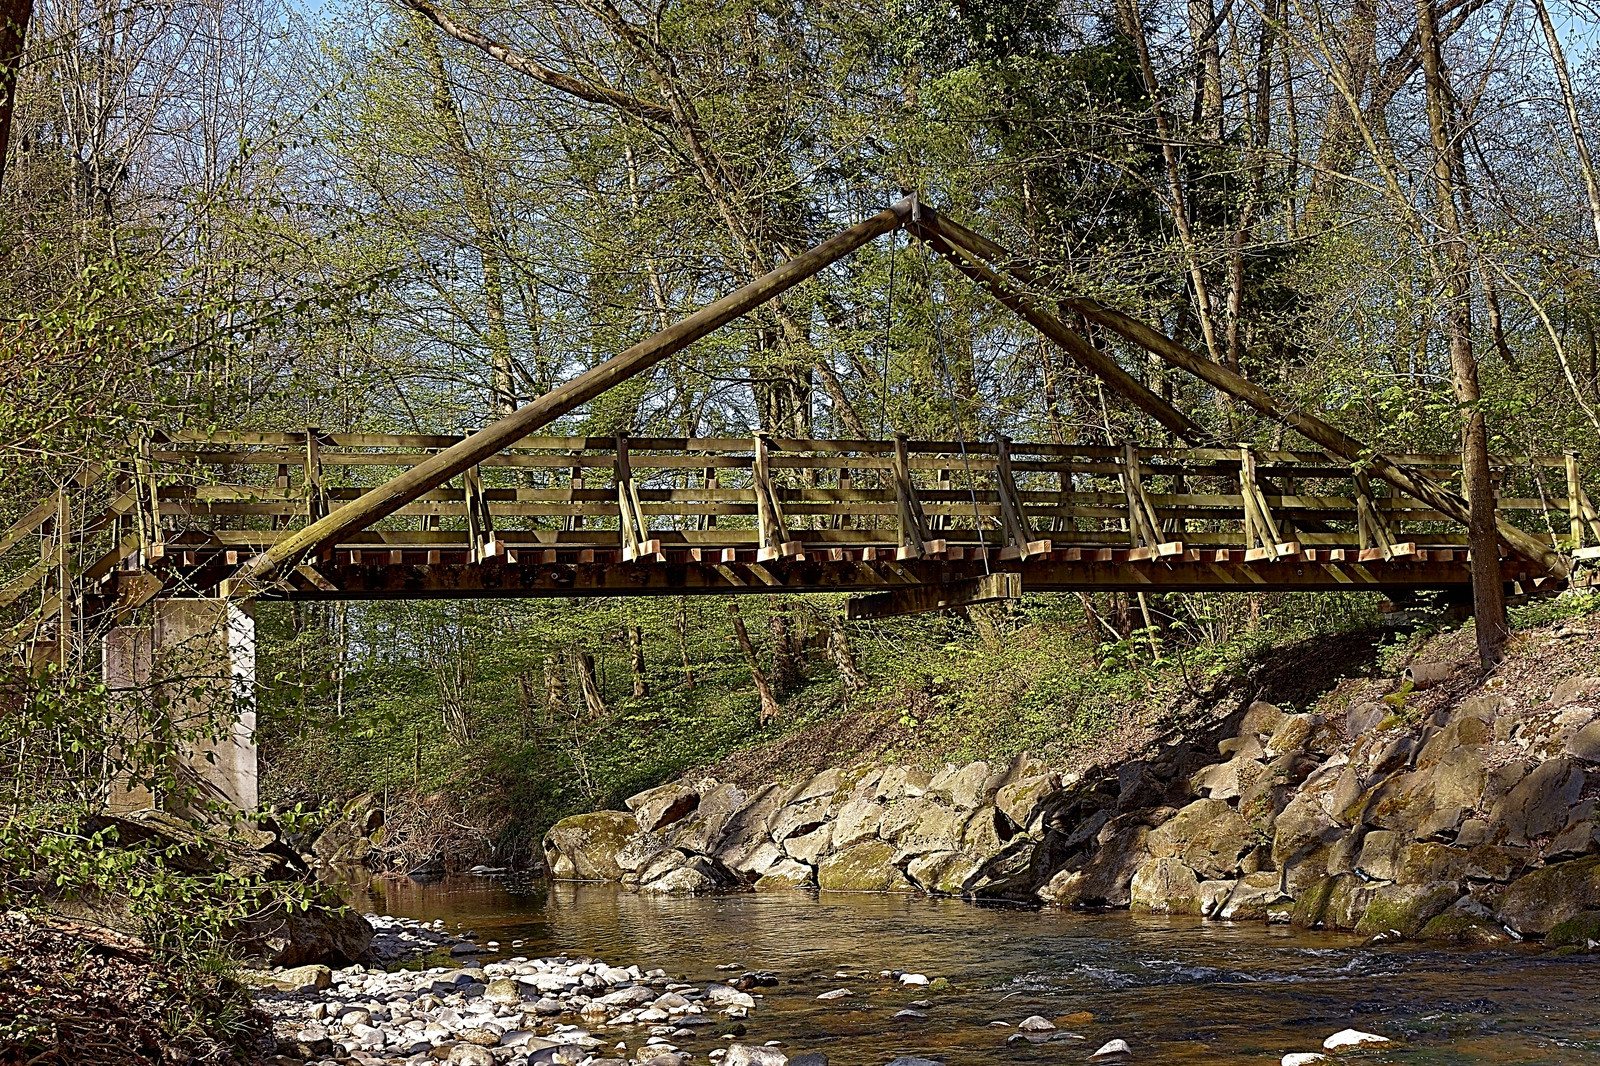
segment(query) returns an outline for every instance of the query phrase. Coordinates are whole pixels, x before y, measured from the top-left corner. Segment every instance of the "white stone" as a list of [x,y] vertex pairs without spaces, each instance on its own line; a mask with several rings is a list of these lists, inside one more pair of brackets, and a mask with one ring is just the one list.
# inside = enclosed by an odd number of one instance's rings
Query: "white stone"
[[1331,1051],[1368,1044],[1389,1043],[1388,1038],[1382,1036],[1353,1029],[1346,1029],[1332,1035],[1323,1042],[1324,1049]]
[[1318,1062],[1327,1061],[1327,1056],[1320,1053],[1292,1053],[1282,1056],[1280,1066],[1306,1066]]
[[1057,1028],[1055,1024],[1041,1016],[1036,1015],[1028,1018],[1018,1024],[1017,1029],[1027,1032],[1045,1032],[1052,1031]]
[[904,973],[900,975],[899,981],[902,985],[913,986],[925,986],[929,984],[930,980],[926,975],[918,973]]
[[1100,1047],[1090,1058],[1096,1058],[1130,1054],[1131,1049],[1125,1040],[1118,1038],[1110,1041]]
[[840,988],[819,995],[815,998],[820,1001],[833,1001],[845,998],[853,994],[849,989]]

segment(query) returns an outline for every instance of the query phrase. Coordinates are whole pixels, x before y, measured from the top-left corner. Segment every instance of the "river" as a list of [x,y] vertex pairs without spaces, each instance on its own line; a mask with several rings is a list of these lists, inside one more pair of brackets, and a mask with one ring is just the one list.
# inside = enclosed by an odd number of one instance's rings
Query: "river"
[[[834,1066],[881,1066],[897,1055],[933,1056],[948,1064],[1080,1062],[1113,1037],[1128,1040],[1139,1063],[1276,1063],[1285,1052],[1317,1051],[1324,1037],[1351,1026],[1403,1042],[1361,1061],[1418,1064],[1600,1064],[1600,989],[1593,956],[1552,957],[1526,947],[1498,950],[1443,949],[1415,944],[1363,948],[1359,938],[1250,924],[986,906],[926,897],[792,892],[681,898],[644,896],[612,886],[461,877],[433,884],[378,881],[352,899],[365,909],[446,923],[502,945],[498,956],[570,953],[657,968],[698,983],[730,976],[719,965],[771,971],[780,977],[748,1018],[749,1040],[780,1040],[787,1054],[824,1050]],[[1052,1018],[1091,1013],[1060,1025],[1086,1039],[1007,1045],[1012,1026],[1032,1014]],[[879,979],[880,970],[902,970],[949,978],[952,990],[934,994]],[[815,996],[840,987],[854,994],[838,1002],[818,1002]],[[926,1020],[893,1018],[921,999]]]

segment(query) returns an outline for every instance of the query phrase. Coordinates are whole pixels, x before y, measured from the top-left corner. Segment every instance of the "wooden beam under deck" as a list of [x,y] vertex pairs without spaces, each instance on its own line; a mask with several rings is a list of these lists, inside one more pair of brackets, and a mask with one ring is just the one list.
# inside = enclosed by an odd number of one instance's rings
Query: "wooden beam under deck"
[[[363,553],[361,562],[351,563],[347,551],[315,565],[318,579],[279,584],[261,592],[261,599],[293,600],[741,594],[868,593],[975,581],[987,575],[983,559],[829,559],[820,553],[758,561],[696,561],[675,552],[661,561],[621,562],[608,553],[599,560],[545,561],[541,552],[519,553],[514,561],[475,563],[442,557],[436,562],[392,562],[390,552]],[[1389,591],[1469,587],[1469,567],[1461,552],[1448,559],[1415,557],[1368,561],[1295,558],[1261,561],[1214,558],[1215,552],[1192,552],[1180,557],[1129,560],[1127,552],[1081,553],[1059,551],[1026,560],[989,558],[989,572],[1018,574],[1024,591]],[[191,595],[213,594],[186,580],[183,566],[167,565],[167,589],[192,589]]]

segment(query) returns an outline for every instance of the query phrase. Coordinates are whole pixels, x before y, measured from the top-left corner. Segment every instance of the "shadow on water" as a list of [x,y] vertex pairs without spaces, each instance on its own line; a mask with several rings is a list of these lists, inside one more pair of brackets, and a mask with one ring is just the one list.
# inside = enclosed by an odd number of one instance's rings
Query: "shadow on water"
[[[1526,949],[1471,951],[1406,945],[1365,949],[1358,938],[1251,924],[1232,925],[1188,919],[983,907],[952,900],[844,893],[741,894],[694,898],[659,898],[599,885],[454,877],[434,884],[380,880],[352,897],[363,908],[433,921],[500,942],[502,955],[591,954],[615,963],[659,966],[695,982],[717,978],[719,964],[774,971],[781,979],[750,1016],[749,1039],[780,1040],[789,1054],[823,1049],[838,1066],[879,1066],[902,1053],[937,1057],[951,1066],[1006,1061],[1020,1064],[1080,1062],[1112,1037],[1127,1039],[1140,1063],[1274,1063],[1288,1051],[1315,1051],[1329,1033],[1352,1026],[1404,1040],[1403,1044],[1360,1061],[1420,1064],[1600,1064],[1600,985],[1589,957],[1550,958]],[[1032,1014],[1058,1019],[1086,1011],[1094,1018],[1060,1023],[1085,1039],[1006,1045],[1013,1025]],[[948,992],[905,989],[877,976],[885,968],[948,977]],[[892,1018],[919,998],[929,1000],[926,1020]],[[843,986],[854,993],[843,1001],[817,1002],[817,994]]]

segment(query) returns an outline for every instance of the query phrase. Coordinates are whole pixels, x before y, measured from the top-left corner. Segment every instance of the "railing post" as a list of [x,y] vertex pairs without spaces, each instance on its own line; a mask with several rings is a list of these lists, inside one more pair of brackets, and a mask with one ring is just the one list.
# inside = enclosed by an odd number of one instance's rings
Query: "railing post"
[[308,522],[315,522],[325,517],[328,513],[328,500],[323,478],[323,471],[320,453],[320,428],[311,426],[306,429],[306,451],[304,465],[304,488],[307,499]]

